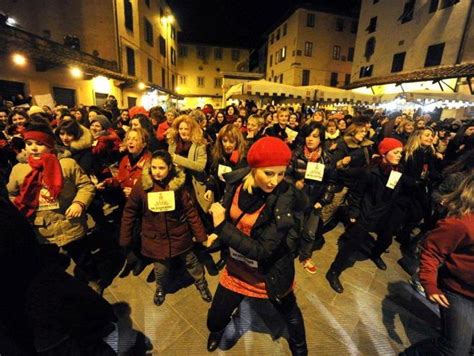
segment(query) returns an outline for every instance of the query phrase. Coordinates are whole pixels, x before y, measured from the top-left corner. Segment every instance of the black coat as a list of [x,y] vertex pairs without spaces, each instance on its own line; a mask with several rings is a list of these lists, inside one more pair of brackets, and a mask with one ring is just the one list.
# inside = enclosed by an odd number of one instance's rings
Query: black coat
[[224,194],[225,186],[226,186],[225,182],[220,179],[218,175],[218,169],[220,164],[230,167],[233,171],[242,168],[247,167],[247,162],[245,156],[236,164],[233,163],[225,157],[222,157],[217,164],[213,162],[209,169],[209,174],[206,180],[206,190],[210,190],[214,192],[214,201],[220,201]]
[[295,277],[294,258],[298,236],[301,234],[303,209],[307,206],[305,196],[293,186],[283,181],[267,197],[264,208],[257,219],[252,229],[250,238],[237,229],[231,221],[229,214],[232,201],[236,190],[250,170],[245,168],[226,174],[227,185],[223,201],[227,216],[225,220],[218,228],[219,239],[226,245],[234,249],[248,258],[258,261],[259,269],[264,276],[266,289],[270,299],[279,302],[291,288]]

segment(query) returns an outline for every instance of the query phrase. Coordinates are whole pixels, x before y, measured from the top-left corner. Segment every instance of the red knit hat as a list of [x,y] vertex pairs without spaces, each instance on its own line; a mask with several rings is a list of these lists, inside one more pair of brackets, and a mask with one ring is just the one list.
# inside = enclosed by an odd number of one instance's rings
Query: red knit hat
[[384,155],[388,153],[388,152],[397,148],[403,148],[403,143],[398,140],[394,138],[385,138],[379,143],[378,148],[378,150],[381,155]]
[[280,139],[275,137],[263,137],[255,142],[250,148],[247,155],[247,162],[251,168],[273,167],[278,166],[287,166],[291,159],[292,154],[287,144]]

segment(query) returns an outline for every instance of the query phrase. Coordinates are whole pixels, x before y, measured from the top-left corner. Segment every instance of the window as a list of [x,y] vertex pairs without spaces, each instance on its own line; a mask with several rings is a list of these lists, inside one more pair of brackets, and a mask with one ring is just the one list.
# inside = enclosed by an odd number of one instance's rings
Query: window
[[339,32],[343,32],[344,28],[344,19],[339,18],[337,19],[336,20],[336,31]]
[[281,51],[280,57],[280,61],[284,61],[286,58],[286,54],[287,50],[286,52],[287,47],[286,46],[282,48]]
[[125,27],[129,30],[133,32],[133,8],[132,4],[130,0],[125,0],[124,2],[125,22]]
[[166,40],[160,35],[159,39],[159,43],[160,51],[161,56],[166,57]]
[[441,44],[437,44],[429,46],[428,48],[424,66],[427,67],[439,65],[441,64],[442,57],[444,49],[445,43],[439,43]]
[[153,82],[153,72],[152,61],[149,59],[147,59],[147,76],[148,82]]
[[438,7],[439,1],[440,0],[431,0],[430,2],[429,13],[437,12],[436,11]]
[[146,4],[149,9],[150,7],[150,0],[145,0],[145,4]]
[[443,9],[454,5],[458,3],[461,0],[441,0],[441,4],[440,9]]
[[100,93],[99,93],[95,91],[94,93],[95,99],[95,105],[99,107],[103,107],[106,103],[107,97],[108,99],[108,94]]
[[274,76],[274,82],[277,82],[278,77],[276,76]]
[[133,49],[129,47],[126,47],[126,53],[127,71],[128,75],[135,76],[135,53]]
[[315,14],[311,13],[309,13],[307,14],[306,25],[308,27],[315,27]]
[[303,87],[305,85],[309,85],[310,79],[310,70],[303,70],[302,73],[302,83]]
[[280,38],[280,29],[278,29],[276,33],[276,40],[278,41]]
[[311,57],[312,56],[312,52],[313,44],[312,42],[305,42],[305,44],[304,55],[307,56]]
[[364,66],[360,68],[360,73],[359,77],[361,78],[366,77],[372,77],[373,65],[368,65],[370,66]]
[[273,55],[270,55],[269,60],[269,66],[271,67],[273,64]]
[[344,85],[346,86],[350,84],[351,74],[345,74],[345,76]]
[[233,49],[232,52],[231,57],[233,61],[238,61],[240,57],[240,51],[236,49]]
[[353,20],[351,23],[351,33],[355,34],[356,32],[357,34],[358,26],[358,22],[357,20]]
[[350,47],[348,49],[347,60],[351,62],[353,61],[354,57],[354,48]]
[[127,96],[127,107],[131,108],[132,107],[136,106],[137,102],[137,98],[135,97],[133,97]]
[[176,39],[176,30],[174,26],[172,24],[170,27],[170,35],[171,39]]
[[375,37],[372,37],[368,39],[366,43],[365,51],[364,55],[367,60],[370,60],[370,57],[374,54],[376,42]]
[[171,88],[174,92],[175,88],[175,75],[173,74],[171,78],[172,80],[172,86]]
[[282,36],[285,36],[287,33],[287,24],[286,22],[283,26]]
[[206,49],[204,47],[200,46],[198,46],[197,48],[196,46],[197,53],[196,51],[197,55],[197,58],[200,59],[204,60],[206,57]]
[[179,78],[179,82],[181,85],[185,85],[186,83],[186,76],[180,75]]
[[163,67],[161,71],[162,75],[162,87],[166,88],[166,73],[164,68]]
[[179,56],[182,57],[187,57],[188,55],[188,47],[183,45],[180,45],[178,48]]
[[398,53],[393,56],[392,68],[391,71],[392,73],[397,72],[399,72],[403,70],[405,57],[406,56],[406,52],[401,52],[403,53]]
[[145,40],[149,45],[153,47],[153,38],[154,40],[153,32],[153,28],[151,23],[145,18],[144,19],[145,38]]
[[200,87],[204,87],[204,80],[205,78],[201,76],[197,77],[197,86]]
[[368,31],[368,33],[372,33],[376,31],[377,23],[377,18],[376,16],[371,18],[368,27],[367,26],[366,31]]
[[71,107],[75,106],[76,102],[75,97],[75,90],[73,89],[57,87],[53,87],[53,97],[57,104],[60,105],[65,105],[69,107]]
[[270,37],[270,44],[273,44],[274,42],[274,34],[272,33]]
[[222,88],[222,78],[215,78],[214,85],[215,88],[220,88],[218,89]]
[[222,60],[222,48],[215,48],[214,51],[214,58],[217,60]]
[[338,82],[338,73],[333,72],[331,73],[330,82],[330,86],[334,86],[333,87],[337,86]]
[[338,60],[340,59],[341,51],[341,47],[336,45],[334,46],[333,47],[332,59]]
[[280,74],[279,78],[279,82],[282,83],[283,83],[283,74]]
[[404,9],[402,14],[399,18],[398,20],[401,21],[402,24],[411,21],[413,18],[413,16],[415,5],[416,0],[409,0],[409,1],[405,3]]
[[275,64],[279,63],[280,61],[280,51],[277,51],[275,54]]
[[171,64],[174,65],[176,65],[176,52],[174,48],[172,47],[170,47]]

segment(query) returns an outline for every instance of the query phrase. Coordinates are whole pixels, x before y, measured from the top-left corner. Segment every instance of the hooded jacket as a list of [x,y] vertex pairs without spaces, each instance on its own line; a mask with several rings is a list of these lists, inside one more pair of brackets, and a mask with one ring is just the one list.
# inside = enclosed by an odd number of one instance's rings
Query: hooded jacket
[[[154,181],[147,166],[143,171],[141,179],[133,188],[125,206],[123,214],[120,235],[120,246],[129,246],[132,239],[134,223],[138,218],[142,222],[141,226],[142,254],[153,259],[164,260],[181,254],[193,248],[193,235],[199,243],[207,240],[207,236],[195,205],[188,189],[185,185],[185,174],[181,169],[177,168],[177,175],[170,180],[165,186]],[[162,192],[164,191],[173,191],[175,199],[175,210],[168,212],[152,212],[148,206],[147,194],[151,192]]]

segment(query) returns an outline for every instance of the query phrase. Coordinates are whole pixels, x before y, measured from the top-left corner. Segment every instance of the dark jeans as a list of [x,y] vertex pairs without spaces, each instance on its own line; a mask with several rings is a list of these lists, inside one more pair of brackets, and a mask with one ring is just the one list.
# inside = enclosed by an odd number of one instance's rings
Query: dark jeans
[[409,348],[401,354],[405,356],[429,356],[433,355],[454,356],[466,356],[474,353],[474,346],[473,342],[474,330],[474,300],[469,299],[457,293],[445,290],[444,292],[450,304],[449,308],[440,307],[441,317],[441,336],[435,340],[425,340],[414,345]]
[[[193,251],[190,250],[178,256],[185,264],[188,273],[192,276],[195,281],[195,285],[201,285],[206,283],[204,275],[204,270],[202,265]],[[155,260],[154,265],[154,270],[157,286],[163,288],[169,273],[170,258],[165,260]]]
[[[281,303],[277,303],[276,301],[270,300],[275,308],[282,316],[286,322],[290,337],[289,344],[293,353],[304,355],[307,354],[305,331],[303,316],[297,304],[294,292],[291,292],[281,300]],[[223,331],[229,322],[234,311],[242,301],[245,296],[232,291],[219,284],[216,291],[211,307],[208,312],[207,325],[210,332],[218,332]]]

